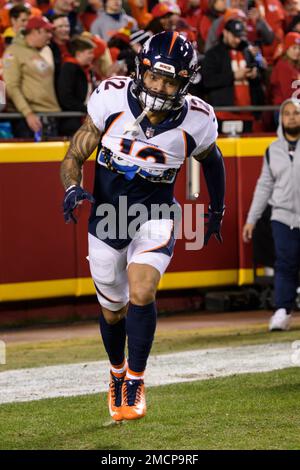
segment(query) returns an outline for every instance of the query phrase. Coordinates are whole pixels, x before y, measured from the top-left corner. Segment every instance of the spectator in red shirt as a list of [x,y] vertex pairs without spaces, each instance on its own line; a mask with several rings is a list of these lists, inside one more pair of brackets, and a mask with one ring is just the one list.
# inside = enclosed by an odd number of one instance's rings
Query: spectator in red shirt
[[170,31],[175,29],[175,25],[181,13],[179,6],[171,2],[165,2],[163,3],[157,3],[151,11],[152,19],[145,29],[155,34],[164,31]]
[[284,20],[285,16],[284,9],[281,2],[278,0],[256,0],[256,9],[259,13],[259,17],[265,20],[266,24],[268,25],[273,33],[273,39],[271,43],[265,42],[262,45],[262,51],[264,56],[269,64],[273,64],[277,56],[276,52],[278,45],[282,44],[284,36]]
[[291,96],[295,90],[292,86],[293,82],[300,79],[300,34],[295,32],[289,32],[284,39],[284,55],[278,61],[274,67],[270,78],[272,103],[275,105],[281,105],[282,102],[291,97]]
[[[103,39],[96,35],[92,35],[90,32],[86,31],[81,34],[81,37],[86,38],[92,41],[95,45],[94,52],[94,59],[92,63],[92,67],[93,75],[94,79],[98,82],[103,80],[113,75],[114,70],[112,57],[111,52],[107,43]],[[123,75],[120,72],[119,75]]]
[[148,39],[153,35],[165,31],[170,31],[177,30],[176,26],[180,18],[181,12],[179,6],[175,3],[166,1],[166,2],[157,4],[152,8],[151,12],[152,20],[146,25],[145,29],[143,29],[136,31],[131,34],[130,41],[131,45],[137,50]]
[[202,16],[202,11],[200,7],[201,6],[203,2],[200,0],[178,0],[177,2],[181,10],[181,15],[183,19],[187,22],[190,27],[195,28],[198,32],[199,28],[199,23]]
[[128,0],[128,4],[132,15],[136,20],[137,21],[140,28],[144,28],[152,19],[152,16],[149,10],[148,0]]
[[100,11],[103,10],[103,1],[101,0],[87,0],[87,4],[83,12],[79,13],[79,18],[81,23],[82,23],[84,30],[89,31],[93,22],[95,21]]
[[202,16],[199,22],[198,30],[202,40],[204,44],[207,39],[209,31],[213,21],[225,13],[226,9],[226,0],[206,0],[203,2],[201,2]]
[[120,30],[109,40],[108,45],[110,49],[111,55],[116,65],[119,65],[121,73],[118,74],[122,75],[129,75],[135,72],[136,68],[135,57],[136,59],[136,53],[130,43],[130,31],[124,28]]

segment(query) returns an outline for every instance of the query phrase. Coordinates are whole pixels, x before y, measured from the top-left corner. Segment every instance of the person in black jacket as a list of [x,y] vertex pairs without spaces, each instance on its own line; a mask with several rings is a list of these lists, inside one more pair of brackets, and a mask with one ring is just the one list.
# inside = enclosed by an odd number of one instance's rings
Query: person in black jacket
[[61,69],[62,65],[68,56],[70,55],[68,49],[68,43],[70,39],[70,25],[69,20],[67,15],[61,14],[54,14],[48,18],[53,26],[53,32],[51,41],[49,45],[52,51],[54,62],[55,72],[54,70],[55,89],[57,95],[58,93],[58,82]]
[[[248,44],[246,40],[246,30],[243,22],[235,19],[231,19],[225,25],[219,44],[211,48],[206,54],[203,61],[201,73],[204,87],[207,93],[207,101],[214,106],[241,106],[262,105],[264,102],[264,95],[263,84],[260,67],[262,66],[253,53],[253,49]],[[239,113],[219,112],[217,115],[219,122],[219,130],[224,132],[224,121],[240,120],[243,124],[243,132],[251,132],[254,119],[253,113]]]
[[[58,82],[58,99],[63,111],[77,111],[86,113],[87,109],[86,104],[89,96],[93,90],[93,84],[90,67],[94,58],[94,50],[95,46],[93,42],[89,39],[78,36],[70,40],[68,47],[71,57],[67,58],[65,62],[62,66]],[[61,127],[61,134],[66,135],[73,135],[81,125],[81,118],[69,118],[63,120]]]

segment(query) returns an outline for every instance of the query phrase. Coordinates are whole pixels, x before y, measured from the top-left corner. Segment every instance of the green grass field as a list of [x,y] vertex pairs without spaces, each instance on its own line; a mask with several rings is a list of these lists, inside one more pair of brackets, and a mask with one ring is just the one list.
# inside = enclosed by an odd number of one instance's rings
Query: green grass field
[[[166,332],[157,332],[152,350],[152,354],[157,354],[170,353],[180,351],[215,347],[236,346],[277,342],[300,340],[300,328],[294,328],[288,332],[275,332],[271,333],[267,332],[267,325],[254,325],[243,327],[239,326],[232,328],[224,327],[220,328],[200,329],[183,330]],[[32,343],[12,344],[7,344],[7,361],[6,365],[0,365],[0,372],[11,369],[27,368],[50,365],[76,363],[80,362],[101,360],[107,358],[99,334],[94,337],[85,339],[78,338],[56,341],[44,341]]]
[[[238,375],[202,381],[151,388],[147,389],[148,414],[143,420],[115,425],[110,421],[106,401],[106,394],[80,396],[0,405],[0,449],[44,449],[153,450],[248,449],[300,449],[300,421],[299,416],[300,368],[291,368],[283,370],[264,373]],[[294,328],[290,332],[268,333],[265,325],[242,326],[229,328],[225,327],[217,328],[158,332],[152,350],[152,355],[204,348],[247,345],[300,340],[300,329]],[[99,335],[87,339],[77,338],[66,340],[16,344],[7,344],[7,364],[0,367],[0,373],[5,370],[59,364],[64,364],[107,359]]]
[[106,402],[106,394],[46,400],[24,403],[0,405],[0,449],[72,449],[125,450],[146,449],[160,450],[243,449],[300,449],[299,395],[300,391],[300,368],[292,368],[279,371],[256,374],[247,374],[196,382],[152,388],[147,389],[148,414],[144,419],[119,425],[110,424]]

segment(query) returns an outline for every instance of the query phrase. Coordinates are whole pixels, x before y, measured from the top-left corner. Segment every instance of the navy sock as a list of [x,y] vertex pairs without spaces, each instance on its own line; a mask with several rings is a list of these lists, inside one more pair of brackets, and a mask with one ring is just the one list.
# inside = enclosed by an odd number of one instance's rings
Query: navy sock
[[137,373],[141,373],[145,370],[148,357],[150,353],[156,327],[156,320],[157,314],[155,301],[145,306],[139,306],[129,303],[129,304],[126,322],[126,328],[128,339],[128,362],[129,370]]
[[117,323],[113,325],[107,323],[102,313],[99,318],[100,330],[103,342],[111,364],[116,366],[122,364],[124,360],[125,356],[126,328],[126,319],[124,318]]

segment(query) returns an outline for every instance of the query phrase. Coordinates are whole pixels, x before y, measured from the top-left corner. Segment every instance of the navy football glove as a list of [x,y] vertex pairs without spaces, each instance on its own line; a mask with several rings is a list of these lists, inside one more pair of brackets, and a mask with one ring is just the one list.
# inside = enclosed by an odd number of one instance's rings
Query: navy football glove
[[223,239],[220,232],[221,228],[222,221],[224,214],[225,210],[225,206],[222,211],[218,212],[217,211],[213,211],[209,205],[208,211],[208,214],[204,214],[206,215],[204,216],[208,218],[208,222],[204,225],[208,228],[207,229],[204,239],[204,245],[207,245],[209,240],[212,235],[214,235],[217,240],[221,243],[223,243]]
[[77,207],[80,201],[87,200],[92,203],[96,202],[95,201],[94,197],[88,192],[84,190],[81,186],[77,185],[73,185],[68,188],[65,193],[63,204],[63,209],[65,222],[68,223],[72,221],[77,224],[77,220],[73,214],[73,210]]

